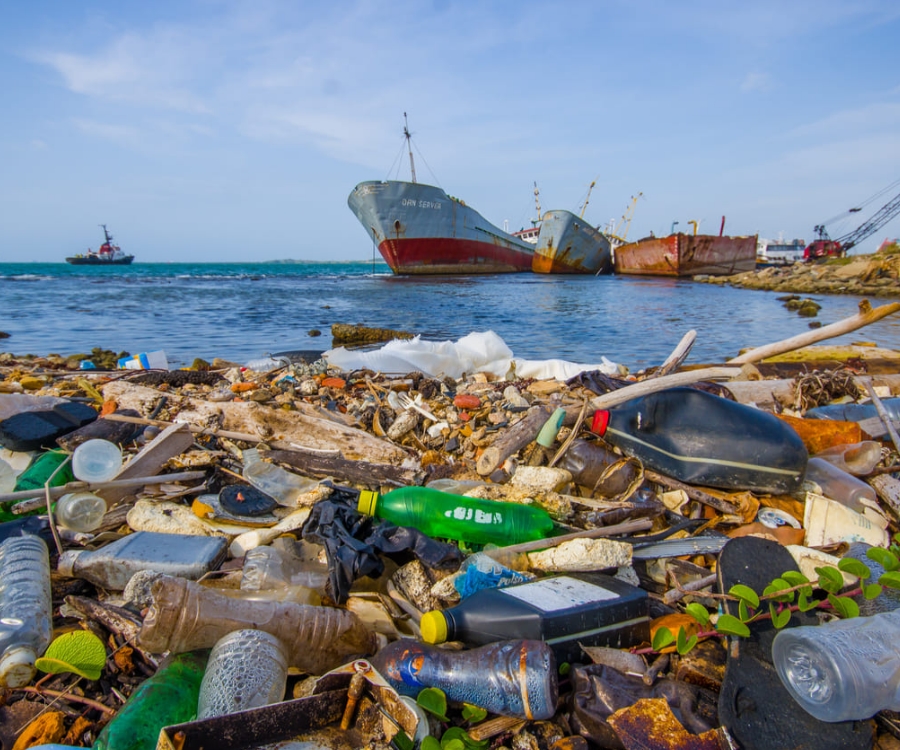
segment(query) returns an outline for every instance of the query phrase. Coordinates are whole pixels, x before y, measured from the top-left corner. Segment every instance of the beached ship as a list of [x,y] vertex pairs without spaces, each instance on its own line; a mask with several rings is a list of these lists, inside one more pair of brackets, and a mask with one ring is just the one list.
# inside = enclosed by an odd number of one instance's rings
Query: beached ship
[[620,274],[685,277],[697,275],[727,275],[754,270],[756,266],[757,236],[690,235],[682,233],[677,233],[662,237],[649,237],[617,247],[614,252],[614,272]]
[[85,254],[76,254],[65,259],[67,263],[75,265],[96,265],[100,266],[113,265],[129,265],[134,260],[134,256],[123,252],[119,246],[114,244],[112,235],[108,231],[106,225],[100,225],[104,230],[105,241],[96,252],[89,248]]
[[[441,188],[417,182],[411,148],[409,153],[412,181],[368,181],[358,184],[348,196],[348,205],[369,235],[394,274],[474,274],[531,271],[534,245],[502,230],[488,221],[461,200],[450,196]],[[404,134],[409,144],[410,132],[404,126]]]
[[565,210],[552,210],[546,212],[542,218],[539,235],[532,263],[532,269],[535,273],[550,274],[603,274],[612,272],[612,254],[610,240],[604,233],[573,213]]

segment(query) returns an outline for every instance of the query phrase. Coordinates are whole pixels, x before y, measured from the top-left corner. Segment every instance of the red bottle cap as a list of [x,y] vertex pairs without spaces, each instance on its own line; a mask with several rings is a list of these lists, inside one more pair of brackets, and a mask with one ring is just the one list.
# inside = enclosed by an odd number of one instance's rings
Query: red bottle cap
[[591,431],[601,436],[605,434],[609,421],[609,410],[599,410],[594,413],[591,425]]

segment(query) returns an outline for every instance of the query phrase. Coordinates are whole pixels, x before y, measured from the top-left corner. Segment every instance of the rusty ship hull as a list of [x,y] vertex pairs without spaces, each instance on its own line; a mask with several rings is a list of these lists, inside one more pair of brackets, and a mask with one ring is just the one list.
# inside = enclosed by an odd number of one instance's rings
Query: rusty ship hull
[[698,275],[728,275],[756,269],[757,236],[734,236],[690,235],[678,233],[663,237],[651,237],[617,247],[614,252],[614,272],[619,274],[684,277]]
[[573,213],[563,210],[550,210],[543,215],[531,269],[536,273],[547,274],[603,274],[612,272],[612,252],[610,242],[606,235]]
[[348,198],[348,205],[369,235],[394,274],[415,275],[512,273],[532,270],[534,246],[507,233],[492,224],[463,202],[450,196],[440,188],[420,183],[396,181],[365,181],[356,186]]

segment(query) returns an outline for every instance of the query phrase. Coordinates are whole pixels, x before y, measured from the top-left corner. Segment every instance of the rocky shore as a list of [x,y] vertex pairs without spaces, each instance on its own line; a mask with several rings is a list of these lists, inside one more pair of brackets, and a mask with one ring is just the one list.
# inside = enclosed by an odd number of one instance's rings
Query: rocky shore
[[695,281],[717,284],[728,284],[741,288],[801,294],[849,294],[870,297],[891,297],[900,296],[900,248],[895,244],[875,254],[832,259],[821,263],[810,263],[798,262],[791,265],[770,267],[728,276],[709,276],[695,277]]

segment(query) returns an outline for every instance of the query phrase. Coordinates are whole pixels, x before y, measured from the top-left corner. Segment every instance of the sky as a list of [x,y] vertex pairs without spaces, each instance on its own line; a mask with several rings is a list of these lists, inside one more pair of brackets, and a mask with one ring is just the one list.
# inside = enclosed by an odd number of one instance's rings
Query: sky
[[[371,241],[346,204],[354,185],[372,179],[410,179],[409,160],[403,130],[407,114],[418,181],[439,186],[509,232],[528,226],[536,216],[535,183],[542,211],[567,208],[600,227],[621,221],[636,196],[628,239],[692,230],[731,234],[811,241],[822,222],[833,238],[854,230],[900,191],[900,6],[895,0],[590,0],[548,3],[531,0],[253,0],[156,0],[146,3],[39,0],[0,5],[0,262],[53,262],[101,243],[103,223],[136,262],[229,262],[281,260],[366,260],[374,254]],[[857,252],[873,252],[884,238],[900,236],[899,217],[859,244]]]

